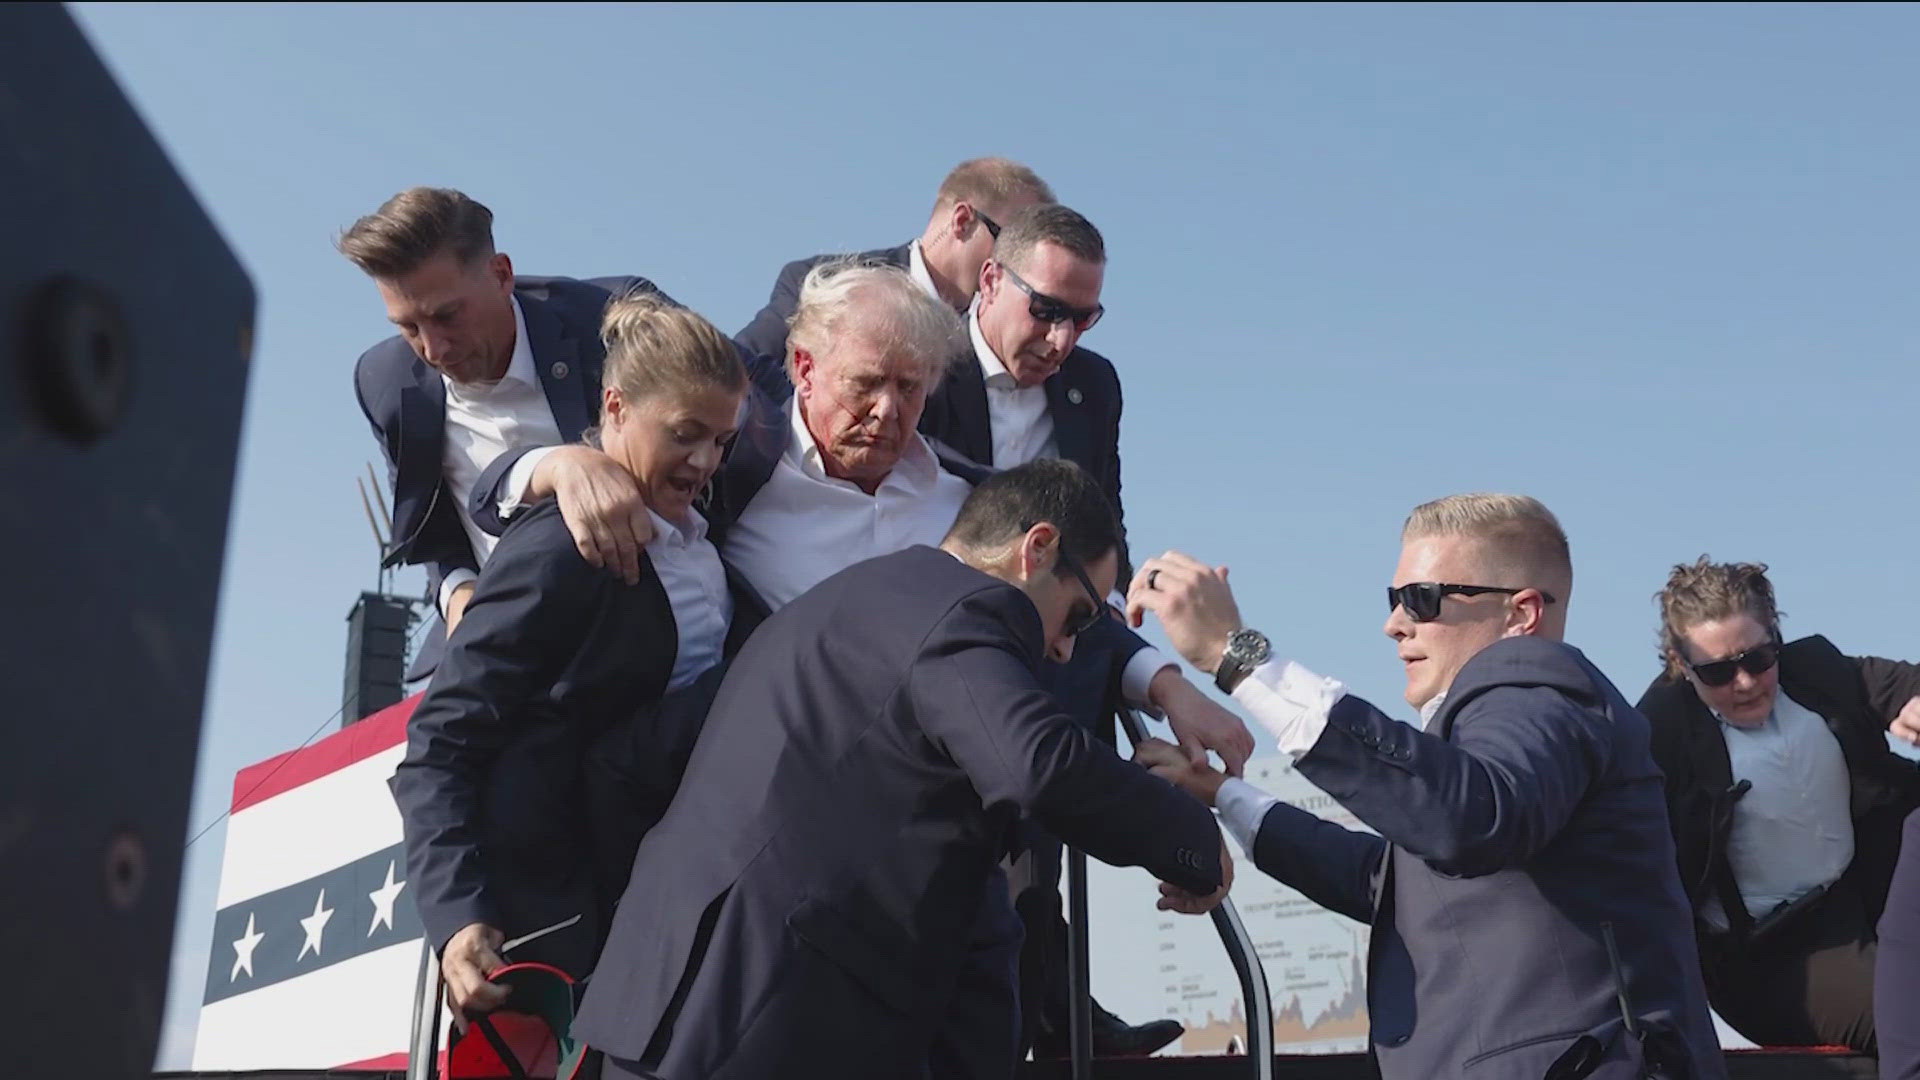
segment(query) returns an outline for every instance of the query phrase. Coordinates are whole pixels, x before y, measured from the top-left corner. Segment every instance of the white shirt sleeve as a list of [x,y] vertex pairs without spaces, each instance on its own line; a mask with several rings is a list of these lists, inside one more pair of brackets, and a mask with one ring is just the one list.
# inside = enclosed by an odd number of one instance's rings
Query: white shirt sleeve
[[1324,729],[1331,709],[1346,693],[1345,685],[1336,680],[1320,676],[1292,661],[1270,661],[1257,667],[1240,681],[1232,696],[1274,735],[1280,748],[1297,758],[1310,750]]
[[1162,669],[1176,666],[1154,647],[1147,646],[1140,649],[1131,657],[1123,670],[1121,684],[1123,699],[1136,709],[1156,719],[1164,719],[1163,714],[1150,701],[1148,693],[1152,681]]
[[1274,796],[1240,779],[1230,777],[1223,782],[1216,795],[1215,809],[1220,822],[1246,857],[1251,858],[1254,840],[1260,825],[1269,811],[1279,800]]
[[438,610],[443,620],[446,616],[449,599],[454,591],[462,585],[477,581],[477,575],[472,571],[462,568],[456,568],[448,573],[442,580],[438,595]]
[[559,447],[548,446],[528,451],[516,462],[507,475],[505,489],[498,502],[497,511],[502,520],[507,520],[525,506],[529,487],[535,470],[544,458]]

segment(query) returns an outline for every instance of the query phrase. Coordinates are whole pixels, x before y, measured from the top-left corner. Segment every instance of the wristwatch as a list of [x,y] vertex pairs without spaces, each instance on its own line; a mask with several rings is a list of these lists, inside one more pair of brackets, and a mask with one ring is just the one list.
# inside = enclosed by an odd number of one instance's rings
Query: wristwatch
[[1231,694],[1243,678],[1256,667],[1268,660],[1271,654],[1269,642],[1265,635],[1255,629],[1243,628],[1230,635],[1215,673],[1215,684],[1222,692]]

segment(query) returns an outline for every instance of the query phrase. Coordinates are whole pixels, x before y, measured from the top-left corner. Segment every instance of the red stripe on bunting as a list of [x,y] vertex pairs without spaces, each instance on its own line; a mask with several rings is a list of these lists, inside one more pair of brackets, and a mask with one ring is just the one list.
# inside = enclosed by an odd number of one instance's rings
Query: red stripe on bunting
[[405,742],[407,721],[425,693],[415,695],[371,715],[315,743],[244,768],[235,775],[231,811],[235,813]]

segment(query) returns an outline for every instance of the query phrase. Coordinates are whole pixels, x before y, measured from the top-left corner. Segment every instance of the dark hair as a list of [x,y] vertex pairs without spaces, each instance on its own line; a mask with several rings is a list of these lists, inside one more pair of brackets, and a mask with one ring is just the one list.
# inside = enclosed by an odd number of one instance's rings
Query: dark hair
[[1052,243],[1085,262],[1105,264],[1106,256],[1103,238],[1095,226],[1076,211],[1060,204],[1038,204],[1024,208],[1009,217],[994,245],[993,258],[1003,265],[1024,265],[1027,257],[1038,244]]
[[463,266],[494,253],[491,210],[458,190],[414,186],[393,196],[374,212],[362,217],[345,230],[336,242],[337,249],[365,273],[376,278],[392,278],[408,274],[442,251],[450,251]]
[[1060,532],[1063,552],[1085,566],[1118,549],[1120,537],[1119,519],[1109,499],[1092,476],[1074,462],[1043,458],[990,476],[975,487],[960,510],[946,538],[972,548],[988,548],[1010,542],[1041,522],[1052,523]]
[[1714,563],[1705,553],[1692,564],[1675,564],[1665,587],[1655,597],[1661,611],[1660,652],[1669,676],[1680,677],[1686,664],[1682,639],[1687,631],[1698,624],[1748,614],[1778,641],[1780,615],[1765,563]]

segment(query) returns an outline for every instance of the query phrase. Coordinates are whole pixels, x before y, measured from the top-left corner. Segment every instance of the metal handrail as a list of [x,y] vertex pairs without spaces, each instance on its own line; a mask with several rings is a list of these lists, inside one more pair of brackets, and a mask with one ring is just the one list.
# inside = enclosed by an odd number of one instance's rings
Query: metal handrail
[[422,964],[417,982],[405,1080],[437,1080],[440,1009],[442,998],[441,970],[437,957],[429,942],[422,937]]
[[[1211,912],[1211,918],[1239,980],[1246,1013],[1248,1055],[1258,1080],[1272,1080],[1274,1060],[1272,1013],[1268,984],[1256,949],[1229,897]],[[1090,1039],[1091,997],[1089,992],[1085,854],[1071,849],[1067,855],[1071,910],[1069,949],[1070,1035],[1071,1073],[1075,1080],[1089,1080],[1091,1073]],[[1147,734],[1139,715],[1130,708],[1122,708],[1118,715],[1131,744],[1137,745]]]

